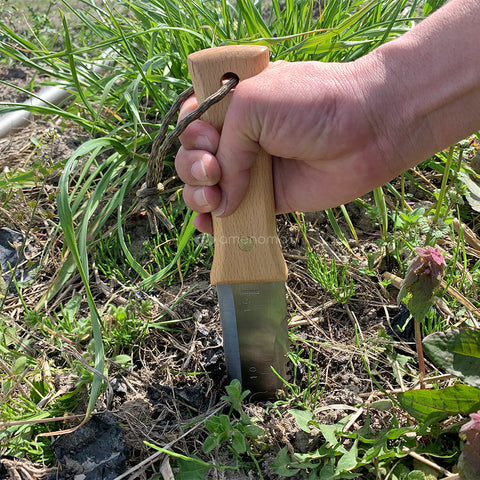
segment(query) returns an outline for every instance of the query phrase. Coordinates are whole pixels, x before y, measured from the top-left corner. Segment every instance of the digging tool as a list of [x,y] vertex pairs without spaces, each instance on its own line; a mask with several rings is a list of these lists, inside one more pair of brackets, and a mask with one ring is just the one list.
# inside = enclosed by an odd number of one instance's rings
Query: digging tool
[[[287,278],[287,270],[276,228],[271,156],[261,150],[252,168],[249,189],[243,201],[234,214],[224,218],[213,217],[214,241],[214,257],[211,272],[211,283],[217,287],[228,377],[240,379],[243,389],[249,389],[258,396],[271,397],[284,385],[281,379],[286,377],[286,356],[288,348],[288,338],[285,282]],[[269,48],[261,46],[244,45],[240,46],[224,46],[195,52],[188,57],[188,65],[196,96],[199,102],[218,90],[225,78],[235,74],[240,81],[258,74],[267,67],[269,60]],[[221,131],[231,94],[207,111],[201,118]]]

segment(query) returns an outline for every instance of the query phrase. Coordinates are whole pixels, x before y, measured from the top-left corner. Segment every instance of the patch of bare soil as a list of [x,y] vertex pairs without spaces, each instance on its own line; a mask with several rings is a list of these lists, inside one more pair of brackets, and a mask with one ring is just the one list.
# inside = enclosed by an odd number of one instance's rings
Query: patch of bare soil
[[[375,242],[375,228],[363,209],[350,204],[349,211],[359,237],[358,243],[352,239],[350,253],[340,242],[323,213],[308,214],[306,218],[308,242],[319,254],[351,264],[347,275],[355,280],[355,293],[347,305],[338,304],[310,275],[306,267],[306,241],[292,216],[278,217],[279,234],[290,273],[287,286],[292,340],[291,350],[315,366],[307,376],[303,362],[291,366],[297,375],[276,402],[245,402],[245,411],[265,429],[265,452],[261,457],[260,467],[265,480],[279,479],[269,467],[277,452],[286,444],[291,451],[306,452],[323,442],[319,431],[307,436],[297,425],[288,409],[302,405],[310,406],[322,422],[332,424],[354,411],[356,418],[351,428],[357,428],[366,422],[367,412],[358,406],[381,396],[374,380],[387,390],[399,389],[399,383],[382,351],[390,345],[378,335],[381,330],[390,331],[391,320],[398,312],[395,302],[396,290],[386,291],[375,276],[360,275],[358,268],[368,266],[363,252],[379,250]],[[216,293],[209,282],[209,270],[198,268],[183,279],[153,293],[131,292],[150,300],[154,309],[151,315],[179,321],[171,327],[150,330],[140,345],[130,346],[136,351],[133,368],[127,369],[109,363],[110,387],[98,403],[98,412],[110,412],[121,428],[121,437],[129,452],[124,474],[117,478],[151,478],[168,468],[168,458],[147,446],[145,442],[156,444],[188,456],[195,454],[212,463],[228,462],[227,450],[220,448],[207,455],[203,454],[202,447],[208,433],[203,425],[205,419],[223,411],[224,405],[221,401],[227,382]],[[25,129],[0,141],[0,167],[3,171],[25,169],[34,161],[51,162],[68,157],[88,136],[72,126],[60,124],[50,119],[37,118]],[[29,200],[39,198],[39,207],[33,221],[35,227],[29,241],[39,254],[54,232],[47,216],[56,216],[54,201],[56,178],[53,174],[49,182],[13,199],[16,211],[0,208],[0,225],[25,233],[31,209]],[[35,284],[29,287],[28,307],[35,306],[52,276],[60,266],[62,245],[53,243],[43,259],[33,257],[41,266]],[[33,354],[43,350],[44,354],[60,363],[72,364],[76,357],[69,350],[61,351],[26,327],[21,333],[34,347]],[[96,272],[92,285],[99,307],[105,304],[124,305],[127,298],[110,287],[112,279],[103,278]],[[0,68],[0,78],[25,88],[30,84],[33,73],[24,67],[4,67]],[[388,426],[394,415],[403,423],[403,413],[392,409],[385,412],[370,411],[371,428],[379,430]],[[207,479],[241,479],[258,478],[256,473],[211,470]],[[0,85],[0,101],[23,101],[25,96],[11,88]],[[62,303],[82,288],[78,278],[74,278],[61,294]],[[22,308],[17,298],[11,297],[6,304],[3,312],[17,317]],[[404,342],[394,346],[407,355],[414,355],[410,345]],[[388,265],[378,259],[377,267],[395,272],[395,263]],[[60,386],[65,393],[73,388],[71,378]],[[64,462],[58,473],[59,478],[73,478],[60,471],[69,468]],[[138,233],[143,236],[147,225],[137,225]],[[348,239],[348,231],[339,214],[338,219]],[[54,141],[48,132],[53,129],[56,133]],[[182,301],[170,308],[180,296]],[[43,141],[33,143],[32,136]],[[73,424],[59,425],[67,429]],[[82,401],[78,414],[85,407]]]
[[[65,125],[61,120],[55,121],[39,116],[34,116],[26,126],[13,132],[7,137],[0,139],[0,170],[22,169],[31,164],[31,162],[38,159],[46,165],[53,164],[59,160],[68,158],[88,137],[85,132],[81,132],[73,125]],[[34,70],[18,65],[12,66],[0,65],[0,80],[9,84],[0,83],[0,102],[15,104],[27,102],[29,98],[28,94],[21,90],[32,91],[38,94],[39,88],[32,89],[32,85],[46,79],[38,76]],[[31,140],[36,138],[40,145],[36,146]],[[53,139],[52,130],[56,135]]]

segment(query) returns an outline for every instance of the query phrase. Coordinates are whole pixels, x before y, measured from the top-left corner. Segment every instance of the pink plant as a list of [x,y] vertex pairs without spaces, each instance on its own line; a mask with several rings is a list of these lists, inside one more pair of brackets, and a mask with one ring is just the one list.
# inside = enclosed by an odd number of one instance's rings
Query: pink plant
[[426,248],[417,247],[415,250],[419,256],[411,263],[413,264],[416,259],[420,260],[420,264],[416,271],[417,274],[421,273],[422,267],[424,268],[423,273],[430,275],[436,280],[441,280],[445,267],[445,261],[443,256],[440,250],[431,246],[427,246]]
[[460,478],[463,480],[480,480],[480,410],[479,412],[470,414],[471,420],[461,427],[460,432],[461,438],[465,441],[458,465]]
[[415,250],[418,256],[413,259],[408,268],[405,278],[402,283],[400,291],[397,298],[398,303],[402,302],[407,308],[414,319],[415,335],[419,366],[419,378],[421,388],[424,388],[425,367],[422,343],[420,323],[424,321],[433,304],[434,296],[434,292],[440,284],[446,266],[444,258],[440,250],[430,246],[424,248],[417,247]]
[[424,319],[433,302],[433,294],[435,290],[440,284],[446,266],[444,258],[441,252],[438,248],[428,246],[425,248],[417,247],[415,250],[418,256],[413,259],[409,266],[400,291],[398,297],[398,302],[403,301],[413,316],[417,321],[422,322]]

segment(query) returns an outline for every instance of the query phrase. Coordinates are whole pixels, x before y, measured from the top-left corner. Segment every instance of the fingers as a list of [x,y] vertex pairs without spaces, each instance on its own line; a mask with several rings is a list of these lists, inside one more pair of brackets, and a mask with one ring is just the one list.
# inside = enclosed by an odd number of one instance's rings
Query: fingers
[[181,147],[175,160],[176,170],[180,177],[185,183],[183,191],[183,195],[186,205],[193,210],[200,213],[206,213],[214,211],[220,207],[222,200],[222,195],[220,187],[217,184],[220,178],[220,167],[214,156],[208,152],[195,150],[189,151]]
[[210,214],[199,214],[194,218],[193,222],[194,226],[200,231],[204,233],[210,234],[214,233],[213,232],[212,218]]
[[[183,194],[187,206],[200,213],[193,220],[194,225],[199,231],[211,234],[213,229],[211,216],[209,212],[216,208],[221,200],[221,191],[216,185],[220,178],[220,167],[214,156],[218,147],[219,135],[215,129],[205,122],[198,120],[189,125],[180,137],[182,145],[177,154],[175,161],[175,165],[178,175],[185,183]],[[179,116],[179,121],[198,107],[196,99],[193,95],[183,103]]]
[[[208,213],[217,209],[221,202],[221,190],[217,185],[221,177],[221,168],[214,155],[218,147],[219,134],[214,127],[200,120],[196,120],[188,125],[180,137],[182,145],[175,158],[175,167],[180,178],[185,184],[183,196],[188,207],[200,213]],[[194,110],[198,106],[195,97],[191,97],[184,102],[181,108],[179,119],[183,118]],[[211,230],[211,220],[208,214],[205,218],[200,215],[200,219],[196,221],[201,231]]]
[[203,150],[187,150],[181,146],[175,158],[175,167],[179,176],[183,182],[192,186],[209,186],[217,184],[220,180],[221,172],[220,166],[215,157],[210,152]]
[[[245,119],[249,117],[243,109],[234,107],[227,112],[224,131],[230,131],[226,141],[221,140],[219,132],[209,124],[200,120],[196,120],[189,125],[180,137],[182,145],[177,154],[175,164],[178,175],[185,183],[183,196],[187,206],[201,214],[206,214],[210,213],[216,216],[225,216],[233,213],[241,201],[248,187],[251,166],[259,149],[258,143],[251,140],[244,127]],[[178,119],[184,118],[198,106],[195,97],[191,97],[183,103]],[[210,231],[211,225],[211,219],[210,215],[199,216],[195,223],[201,231]],[[235,93],[231,105],[235,105]],[[236,138],[235,133],[239,134],[240,138]]]
[[220,166],[221,172],[220,187],[222,191],[222,205],[213,214],[219,216],[228,216],[236,210],[247,191],[250,179],[250,170],[260,149],[257,139],[258,133],[252,131],[252,127],[255,123],[255,117],[250,110],[251,105],[241,101],[242,97],[242,87],[249,81],[247,80],[237,86],[226,115],[216,156]]
[[220,208],[221,208],[222,198],[222,194],[220,188],[217,186],[199,186],[197,187],[186,184],[183,190],[183,197],[188,207],[197,212],[204,213],[214,212]]
[[[190,123],[179,138],[184,148],[188,150],[205,150],[213,154],[217,151],[220,136],[216,129],[209,124],[201,120],[197,120]],[[185,101],[180,110],[179,119],[180,120],[196,109],[198,105],[196,98],[192,96]]]

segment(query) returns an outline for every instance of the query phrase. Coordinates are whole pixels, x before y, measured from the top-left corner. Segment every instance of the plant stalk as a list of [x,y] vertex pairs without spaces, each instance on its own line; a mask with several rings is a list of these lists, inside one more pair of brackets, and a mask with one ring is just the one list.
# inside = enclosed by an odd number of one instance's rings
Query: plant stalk
[[421,324],[414,318],[415,336],[417,353],[419,366],[419,374],[420,388],[425,390],[425,384],[424,380],[426,375],[425,364],[423,350],[421,328]]
[[450,146],[446,162],[443,176],[437,204],[435,211],[433,220],[435,224],[439,222],[438,221],[440,216],[441,208],[445,199],[446,194],[447,190],[449,174],[451,168],[455,146]]

